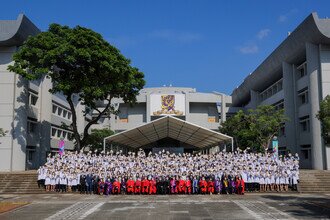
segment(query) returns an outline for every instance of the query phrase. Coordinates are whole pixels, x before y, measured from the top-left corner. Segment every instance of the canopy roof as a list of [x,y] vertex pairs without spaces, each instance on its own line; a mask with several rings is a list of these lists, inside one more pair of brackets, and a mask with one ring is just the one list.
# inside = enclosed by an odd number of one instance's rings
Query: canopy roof
[[232,137],[211,130],[194,124],[172,116],[165,116],[155,120],[148,123],[135,128],[130,129],[108,137],[104,139],[108,143],[117,143],[134,148],[138,148],[155,142],[161,139],[168,137],[179,141],[199,148],[203,148],[216,145],[222,142],[232,141]]

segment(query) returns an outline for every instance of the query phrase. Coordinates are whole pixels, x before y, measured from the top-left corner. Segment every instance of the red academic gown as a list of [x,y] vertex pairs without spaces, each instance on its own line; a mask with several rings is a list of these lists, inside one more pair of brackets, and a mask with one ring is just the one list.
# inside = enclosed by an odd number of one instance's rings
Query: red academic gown
[[120,190],[121,186],[120,188],[121,185],[119,181],[115,181],[113,184],[113,186],[112,193],[115,194],[119,194],[120,192]]
[[244,194],[245,188],[245,183],[243,179],[239,180],[236,180],[236,188],[237,194],[242,194],[240,195]]
[[179,180],[178,189],[178,193],[185,193],[185,181],[183,180]]
[[140,180],[136,180],[135,185],[135,194],[140,194],[141,192],[141,181]]
[[145,194],[146,192],[146,195],[149,191],[149,181],[147,179],[143,179],[145,180],[142,180],[142,185],[141,183],[142,187],[142,193]]
[[192,190],[191,186],[191,182],[189,179],[185,181],[186,191],[187,194],[191,194],[191,188]]
[[199,184],[201,192],[202,193],[206,193],[207,191],[207,184],[206,180],[200,180]]
[[134,181],[131,179],[129,179],[126,183],[126,187],[127,193],[134,193]]
[[156,186],[156,181],[152,179],[152,180],[149,181],[149,194],[151,195],[152,194],[156,194],[157,189]]
[[214,182],[210,180],[209,180],[207,185],[208,187],[207,193],[208,191],[208,193],[212,193],[213,195],[214,191]]

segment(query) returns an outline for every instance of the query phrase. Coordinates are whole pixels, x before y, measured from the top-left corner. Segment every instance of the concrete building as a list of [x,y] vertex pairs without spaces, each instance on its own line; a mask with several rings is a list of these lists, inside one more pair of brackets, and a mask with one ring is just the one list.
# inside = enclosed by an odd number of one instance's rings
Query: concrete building
[[321,135],[321,126],[320,121],[316,118],[320,105],[320,101],[330,94],[330,19],[320,19],[316,13],[312,13],[291,33],[287,37],[256,69],[253,73],[246,77],[243,83],[233,91],[232,96],[233,106],[247,108],[255,108],[260,105],[273,105],[280,109],[284,109],[285,113],[290,120],[284,124],[279,136],[279,151],[285,152],[289,151],[300,154],[301,164],[302,168],[325,169],[330,169],[330,148],[324,144]]
[[[122,99],[113,99],[112,103],[119,111],[119,115],[111,115],[102,119],[99,124],[94,126],[94,128],[110,128],[116,133],[142,125],[165,115],[171,115],[212,130],[218,130],[220,123],[226,120],[226,115],[231,105],[231,97],[224,94],[215,92],[211,93],[205,93],[197,92],[195,88],[177,87],[160,87],[156,88],[148,88],[142,89],[137,97],[137,103],[133,106],[129,106],[129,104],[125,104]],[[165,96],[167,95],[173,95],[175,99],[175,110],[180,111],[177,113],[164,113],[158,114],[157,111],[161,109],[161,96]],[[100,103],[99,107],[102,107],[102,103]]]
[[[34,35],[40,32],[38,28],[24,15],[19,15],[17,20],[0,21],[0,128],[3,128],[7,133],[4,137],[0,137],[0,171],[17,171],[36,168],[45,162],[47,153],[58,151],[58,143],[62,137],[65,141],[65,149],[74,149],[74,144],[70,137],[73,132],[68,129],[64,129],[62,125],[70,125],[72,115],[68,104],[64,96],[60,94],[52,94],[48,92],[52,87],[51,79],[45,78],[29,82],[18,75],[7,70],[8,65],[12,64],[12,55],[18,48],[30,35]],[[91,115],[84,116],[82,112],[85,108],[75,98],[75,103],[78,114],[78,126],[81,131],[86,121],[90,119]]]
[[[211,93],[201,93],[192,88],[172,87],[168,87],[153,88],[148,88],[142,89],[137,97],[137,102],[135,106],[130,106],[124,103],[122,99],[113,99],[112,103],[119,111],[119,115],[110,115],[110,117],[104,117],[99,124],[94,126],[94,128],[109,128],[118,133],[142,126],[160,118],[169,115],[207,129],[217,131],[220,125],[220,123],[226,120],[226,115],[231,104],[231,97],[224,94],[215,92]],[[158,138],[155,142],[151,143],[143,148],[153,148],[164,147],[169,148],[174,146],[183,147],[186,149],[197,149],[192,146],[185,145],[182,141],[180,142],[177,137],[176,140],[167,137],[167,139],[162,140]],[[171,102],[172,100],[173,107],[166,108],[166,101]],[[211,151],[216,149],[212,148]],[[102,105],[100,102],[100,108]]]

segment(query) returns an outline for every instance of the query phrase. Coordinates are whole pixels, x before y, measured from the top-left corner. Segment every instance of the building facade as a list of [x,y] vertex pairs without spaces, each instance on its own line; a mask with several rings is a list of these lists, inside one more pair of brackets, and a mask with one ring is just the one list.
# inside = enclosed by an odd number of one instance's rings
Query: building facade
[[320,107],[320,101],[330,94],[330,19],[320,19],[316,13],[312,13],[291,33],[287,37],[257,68],[254,72],[249,75],[240,86],[233,91],[232,96],[233,106],[240,107],[247,109],[251,108],[255,108],[260,105],[273,105],[280,109],[284,109],[286,116],[290,119],[283,126],[279,134],[279,151],[297,153],[300,155],[301,167],[305,168],[322,169],[330,169],[330,147],[326,146],[323,141],[321,135],[321,126],[320,122],[316,117]]
[[[26,40],[28,36],[37,34],[41,31],[24,15],[19,15],[17,20],[0,21],[0,127],[7,132],[5,136],[0,138],[0,171],[18,171],[28,169],[35,169],[40,165],[45,163],[47,155],[52,152],[58,151],[58,146],[60,139],[64,139],[66,149],[70,150],[74,150],[74,143],[71,138],[72,131],[66,128],[72,123],[72,114],[64,96],[60,94],[51,94],[49,91],[52,87],[51,79],[47,78],[29,82],[18,75],[7,70],[8,65],[12,64],[12,59],[13,53],[17,51],[19,46]],[[78,102],[78,98],[75,98],[75,104],[78,115],[78,129],[82,132],[83,127],[86,122],[91,119],[91,115],[84,116],[82,111],[86,108]]]
[[[224,94],[215,92],[211,93],[205,93],[197,92],[195,88],[177,87],[163,87],[142,89],[137,97],[137,102],[135,105],[131,106],[127,104],[121,99],[113,99],[112,103],[119,112],[117,115],[110,115],[110,117],[105,117],[100,121],[98,125],[94,125],[94,128],[109,128],[116,133],[140,126],[165,115],[171,115],[209,129],[214,130],[218,130],[220,123],[226,120],[226,114],[228,111],[231,104],[231,97]],[[167,98],[166,97],[173,98],[174,106],[173,112],[162,112],[162,99]],[[102,108],[102,103],[99,104],[100,108]]]

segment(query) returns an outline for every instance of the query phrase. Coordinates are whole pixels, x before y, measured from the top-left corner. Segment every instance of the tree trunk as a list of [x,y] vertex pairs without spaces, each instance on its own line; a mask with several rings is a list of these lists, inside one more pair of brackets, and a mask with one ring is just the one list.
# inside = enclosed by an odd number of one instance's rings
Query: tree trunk
[[67,100],[69,104],[72,115],[72,126],[74,137],[74,138],[76,142],[75,150],[80,151],[81,147],[81,139],[80,135],[78,131],[77,124],[77,115],[76,113],[74,104],[72,100],[72,95],[68,95],[67,98]]

